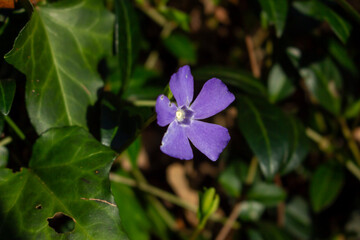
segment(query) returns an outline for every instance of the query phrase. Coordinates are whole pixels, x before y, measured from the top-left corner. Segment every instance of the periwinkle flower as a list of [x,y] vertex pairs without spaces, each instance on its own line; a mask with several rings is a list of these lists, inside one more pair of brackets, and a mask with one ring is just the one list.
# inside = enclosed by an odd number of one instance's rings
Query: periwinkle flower
[[171,103],[169,99],[163,95],[158,96],[156,104],[157,120],[158,125],[163,127],[169,125],[169,126],[162,140],[160,148],[162,152],[172,157],[188,160],[193,158],[193,153],[189,141],[212,161],[216,161],[223,150],[231,139],[227,129],[221,126],[201,121],[200,120],[208,118],[218,113],[226,108],[231,103],[236,99],[223,82],[217,78],[213,78],[207,81],[204,85],[196,99],[192,103],[194,91],[194,80],[188,65],[182,67],[175,73],[171,77],[169,85],[177,104]]

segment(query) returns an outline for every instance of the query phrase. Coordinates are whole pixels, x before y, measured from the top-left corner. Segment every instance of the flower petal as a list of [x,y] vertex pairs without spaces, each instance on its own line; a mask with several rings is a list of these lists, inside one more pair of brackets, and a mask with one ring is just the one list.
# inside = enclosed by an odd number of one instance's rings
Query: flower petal
[[167,96],[161,95],[157,98],[155,109],[156,107],[157,119],[157,124],[163,127],[171,123],[175,118],[176,113],[177,109],[176,105],[170,102],[170,100],[166,97]]
[[193,77],[191,73],[190,68],[188,65],[182,66],[184,67],[179,68],[178,72],[174,73],[171,77],[169,85],[172,92],[177,102],[177,105],[180,107],[184,105],[189,106],[192,101],[193,97],[194,85]]
[[204,119],[212,116],[218,113],[223,110],[231,103],[235,100],[235,96],[230,92],[225,84],[220,80],[216,78],[212,78],[205,83],[199,94],[191,106],[191,108],[194,112],[194,119]]
[[185,134],[184,127],[180,126],[176,121],[173,121],[169,126],[162,140],[162,142],[160,148],[162,152],[172,157],[177,158],[184,160],[189,160],[193,158],[193,153],[188,139]]
[[214,124],[204,122],[195,120],[193,120],[190,126],[185,129],[187,136],[196,148],[197,148],[211,160],[216,161],[221,153],[228,143],[230,139],[230,136],[227,129],[221,126]]

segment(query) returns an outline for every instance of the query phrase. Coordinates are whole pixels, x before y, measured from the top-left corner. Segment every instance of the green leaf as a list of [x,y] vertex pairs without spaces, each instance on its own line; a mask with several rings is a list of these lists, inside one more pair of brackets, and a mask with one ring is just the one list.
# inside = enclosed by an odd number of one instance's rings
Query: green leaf
[[232,196],[233,197],[239,197],[241,193],[242,188],[242,184],[246,178],[248,166],[242,161],[235,161],[231,163],[230,163],[224,171],[222,171],[219,177],[219,182],[228,195]]
[[334,163],[328,163],[322,165],[317,169],[312,177],[310,185],[310,196],[311,204],[315,212],[319,212],[332,204],[335,200],[339,194],[344,183],[344,172],[342,166]]
[[4,117],[1,113],[0,115],[0,135],[3,131],[4,125]]
[[160,11],[168,20],[173,21],[177,24],[185,31],[189,31],[190,29],[189,25],[190,23],[190,17],[186,13],[175,8],[169,7],[162,7],[164,8],[160,8]]
[[261,6],[267,17],[268,21],[275,25],[276,30],[276,34],[278,38],[281,37],[282,34],[285,26],[288,9],[288,5],[287,0],[259,0]]
[[247,142],[259,161],[262,172],[267,178],[271,178],[282,168],[286,169],[286,172],[291,170],[299,164],[304,158],[308,151],[306,138],[304,136],[304,132],[300,124],[295,121],[290,117],[286,117],[282,111],[275,106],[269,103],[265,99],[257,98],[251,98],[243,96],[237,96],[238,108],[239,112],[238,119],[239,126]]
[[287,232],[284,231],[284,229],[280,228],[274,224],[273,223],[263,222],[259,222],[258,225],[260,232],[263,237],[264,240],[293,240],[293,238],[289,236]]
[[275,64],[270,71],[268,79],[268,87],[269,97],[270,101],[274,103],[279,101],[287,97],[292,94],[295,90],[295,88],[292,82],[288,77],[279,64]]
[[137,168],[137,161],[139,154],[141,146],[141,136],[140,136],[136,138],[131,145],[127,148],[127,152],[129,156],[132,167],[133,168]]
[[247,93],[254,95],[261,96],[267,96],[267,91],[263,84],[258,79],[253,77],[252,74],[246,71],[216,66],[208,66],[198,69],[193,72],[195,79],[203,80],[205,81],[215,77],[221,79],[225,83],[232,86],[237,88]]
[[192,64],[196,62],[196,52],[195,47],[191,40],[185,35],[181,34],[173,33],[171,35],[164,39],[163,38],[163,42],[168,51],[182,62]]
[[242,221],[248,221],[257,222],[261,217],[265,209],[265,207],[263,204],[256,201],[242,201],[240,210],[239,217]]
[[257,201],[265,205],[266,206],[275,206],[280,202],[285,200],[286,198],[286,192],[275,184],[268,183],[262,182],[258,182],[260,183],[256,183],[251,187],[247,193],[247,199],[250,200]]
[[311,94],[314,99],[323,107],[334,115],[340,114],[341,100],[339,93],[340,89],[342,85],[342,79],[339,71],[334,63],[328,58],[324,60],[316,63],[314,63],[308,67],[300,69],[300,75],[304,80],[307,88]]
[[16,85],[15,80],[11,79],[0,79],[0,112],[4,115],[8,115],[8,114],[10,111],[13,100],[15,93]]
[[[117,207],[113,202],[113,198],[110,191],[110,183],[108,179],[109,171],[115,156],[114,152],[98,143],[90,134],[80,127],[67,127],[63,128],[52,129],[43,134],[35,143],[32,156],[28,168],[24,168],[19,172],[14,173],[9,169],[0,169],[0,235],[6,239],[97,239],[128,239],[122,229]],[[69,217],[74,227],[73,231],[60,234],[48,225],[48,221],[57,213],[61,213]]]
[[299,11],[304,14],[319,20],[328,22],[332,29],[340,40],[345,44],[350,35],[351,29],[351,25],[334,11],[330,8],[324,4],[317,0],[310,0],[308,1],[297,1],[293,2],[293,6]]
[[308,205],[307,205],[306,201],[299,197],[296,197],[290,201],[286,206],[285,217],[285,229],[289,231],[297,239],[310,239],[311,237],[311,231],[312,223]]
[[124,185],[117,183],[111,182],[111,189],[114,195],[115,199],[119,206],[124,206],[119,208],[120,215],[124,228],[128,235],[130,239],[139,240],[147,240],[152,238],[150,234],[152,227],[151,222],[146,214],[140,201],[138,197],[134,191],[130,188]]
[[102,1],[92,0],[77,0],[73,1],[60,1],[52,4],[38,5],[34,10],[31,19],[20,33],[15,42],[14,47],[5,57],[6,61],[13,65],[27,76],[26,92],[26,104],[30,119],[37,132],[41,133],[52,127],[71,126],[76,125],[86,127],[86,116],[88,105],[94,104],[97,98],[97,91],[103,84],[97,73],[97,66],[99,59],[111,51],[111,35],[113,27],[113,16],[104,8]]
[[358,72],[359,73],[356,66],[353,61],[350,57],[348,53],[346,48],[335,40],[330,40],[329,45],[329,51],[330,53],[341,66],[347,70],[352,74],[355,76],[358,76]]
[[288,158],[283,164],[282,171],[281,169],[282,174],[286,174],[290,172],[301,164],[302,161],[304,160],[310,149],[310,142],[305,133],[305,129],[303,125],[302,125],[300,121],[293,117],[287,117],[289,125],[288,129],[289,137],[290,153]]
[[125,90],[127,88],[131,75],[134,63],[140,49],[140,30],[138,20],[134,9],[132,5],[131,1],[115,0],[115,10],[116,14],[115,29],[115,51],[119,59],[119,63],[118,67],[120,71],[120,79],[117,80],[122,82],[122,90]]

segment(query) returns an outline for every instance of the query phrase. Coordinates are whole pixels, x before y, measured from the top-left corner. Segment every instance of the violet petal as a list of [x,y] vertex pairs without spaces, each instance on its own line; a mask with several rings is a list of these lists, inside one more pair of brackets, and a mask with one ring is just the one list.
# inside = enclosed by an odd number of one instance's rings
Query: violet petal
[[175,104],[170,102],[170,101],[166,96],[162,95],[160,95],[157,99],[155,109],[156,109],[157,117],[157,124],[163,127],[171,123],[175,118],[177,108]]
[[191,108],[194,112],[194,119],[204,119],[212,116],[218,113],[226,108],[230,104],[235,100],[235,96],[230,92],[225,84],[220,80],[216,78],[212,78],[205,83],[199,94],[191,106]]
[[169,126],[162,140],[162,142],[160,148],[162,152],[172,157],[181,159],[185,160],[189,160],[193,158],[193,154],[188,138],[186,137],[184,127],[180,126],[176,121],[173,121]]
[[187,136],[196,148],[197,148],[211,160],[216,161],[221,153],[228,143],[230,139],[230,136],[227,129],[221,126],[214,124],[204,122],[195,120],[193,120],[190,126],[185,129]]
[[190,68],[188,65],[186,65],[180,68],[179,68],[178,72],[174,73],[171,77],[169,84],[171,90],[174,96],[179,107],[180,107],[184,105],[189,106],[189,105],[192,101],[193,97],[194,86],[194,82],[193,77],[191,73]]

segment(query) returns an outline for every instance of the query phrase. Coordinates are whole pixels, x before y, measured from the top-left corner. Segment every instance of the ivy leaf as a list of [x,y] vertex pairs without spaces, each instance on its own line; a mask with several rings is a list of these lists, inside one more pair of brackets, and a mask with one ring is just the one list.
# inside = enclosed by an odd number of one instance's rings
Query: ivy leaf
[[14,47],[5,57],[6,61],[13,65],[27,76],[26,92],[26,104],[30,119],[37,132],[41,133],[50,128],[76,125],[86,127],[86,118],[87,108],[90,104],[94,104],[97,98],[97,91],[103,84],[97,73],[97,64],[101,57],[110,52],[111,48],[111,36],[113,25],[113,17],[104,7],[101,1],[93,0],[77,0],[73,1],[61,1],[51,4],[35,6],[31,19],[20,33],[15,42]]
[[345,44],[350,35],[351,29],[351,25],[334,11],[320,1],[314,0],[308,1],[297,1],[293,2],[293,6],[299,11],[304,14],[319,20],[328,22],[332,29],[340,40]]
[[267,20],[274,24],[276,29],[276,36],[280,38],[282,34],[285,26],[288,8],[287,0],[259,0],[261,6],[266,15]]
[[331,205],[339,194],[345,180],[345,176],[342,167],[337,164],[333,163],[327,163],[329,164],[324,164],[319,167],[315,172],[311,180],[310,187],[310,198],[313,209],[317,212],[322,210]]
[[[20,172],[14,173],[9,169],[0,169],[0,235],[6,239],[21,239],[25,237],[31,239],[128,239],[121,227],[118,209],[114,203],[110,190],[110,183],[108,179],[108,174],[114,158],[114,152],[97,142],[90,134],[80,127],[67,127],[49,130],[40,137],[34,145],[33,152],[28,168],[23,168]],[[59,234],[47,224],[51,219],[55,220],[58,215],[66,216],[74,226],[72,231]]]
[[8,115],[8,114],[10,111],[13,100],[15,94],[16,84],[14,80],[12,79],[0,79],[0,112],[4,115]]

